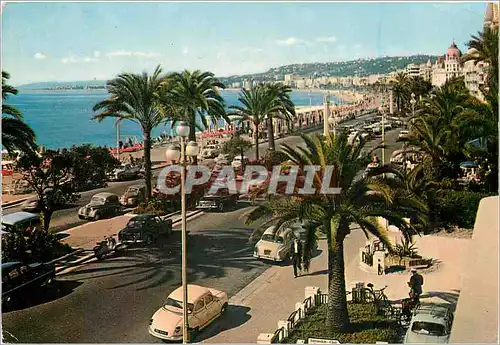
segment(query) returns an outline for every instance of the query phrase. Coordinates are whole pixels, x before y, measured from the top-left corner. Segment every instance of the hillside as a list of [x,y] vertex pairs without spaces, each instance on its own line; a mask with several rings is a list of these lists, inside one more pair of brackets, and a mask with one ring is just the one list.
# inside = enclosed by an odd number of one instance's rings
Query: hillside
[[416,55],[412,56],[385,57],[337,62],[315,63],[293,64],[270,69],[264,73],[250,74],[239,76],[236,75],[220,79],[224,82],[229,83],[246,79],[263,80],[283,80],[285,74],[296,74],[305,77],[338,76],[365,76],[373,74],[386,74],[396,70],[403,69],[409,64],[413,63],[418,64],[425,63],[429,60],[433,63],[437,60],[437,56],[423,55]]
[[[365,76],[373,74],[386,74],[396,70],[404,69],[409,63],[421,64],[430,60],[433,64],[436,60],[438,56],[422,55],[415,55],[413,56],[385,57],[337,62],[294,64],[272,68],[265,72],[261,73],[242,75],[236,75],[220,78],[223,83],[228,84],[246,79],[251,80],[263,81],[270,80],[283,80],[286,74],[295,74],[305,77],[338,76]],[[81,88],[85,86],[92,88],[105,88],[106,81],[100,80],[89,80],[87,81],[61,82],[43,82],[27,84],[18,86],[19,89],[31,90]]]

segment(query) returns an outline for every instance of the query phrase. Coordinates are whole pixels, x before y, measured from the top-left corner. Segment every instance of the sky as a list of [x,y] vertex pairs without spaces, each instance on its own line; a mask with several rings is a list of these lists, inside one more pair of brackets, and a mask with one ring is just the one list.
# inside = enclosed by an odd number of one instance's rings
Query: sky
[[160,63],[165,72],[192,69],[208,70],[221,77],[237,74],[263,72],[272,67],[296,63],[342,61],[371,57],[428,54],[443,55],[454,39],[462,51],[466,50],[466,42],[482,28],[486,3],[368,3],[364,2],[336,3],[261,3],[131,3],[103,2],[85,3],[69,2],[65,3],[12,3],[2,4],[2,69],[10,72],[12,85],[44,81],[105,80],[124,72],[139,73],[152,70]]

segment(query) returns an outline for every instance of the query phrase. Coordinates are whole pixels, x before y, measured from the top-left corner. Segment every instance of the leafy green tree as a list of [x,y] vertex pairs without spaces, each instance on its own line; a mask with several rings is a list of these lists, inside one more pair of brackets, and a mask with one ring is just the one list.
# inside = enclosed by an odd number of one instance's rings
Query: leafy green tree
[[36,142],[36,137],[34,131],[23,120],[22,113],[15,107],[5,103],[9,96],[18,94],[18,90],[7,84],[7,81],[10,77],[9,73],[2,71],[2,145],[10,152],[17,150],[24,152],[31,152],[35,151],[37,147]]
[[144,161],[145,173],[146,195],[148,199],[151,195],[151,131],[157,126],[167,120],[161,108],[161,103],[159,95],[165,78],[161,73],[161,67],[157,66],[153,73],[149,76],[145,71],[141,74],[123,73],[119,75],[115,78],[107,82],[107,88],[110,95],[108,99],[98,102],[92,109],[98,113],[92,117],[99,122],[106,118],[116,118],[124,120],[128,120],[139,124],[142,130],[144,139]]
[[282,119],[286,121],[291,121],[296,115],[295,110],[295,106],[290,96],[291,91],[292,91],[290,87],[285,85],[282,83],[271,83],[264,86],[267,90],[273,97],[273,101],[279,109],[275,113],[271,112],[267,114],[267,128],[269,144],[269,150],[275,150],[274,128],[274,124],[273,122],[274,118],[278,118]]
[[53,213],[60,204],[65,204],[74,202],[79,196],[75,191],[73,180],[73,158],[67,152],[61,153],[57,151],[48,150],[40,154],[23,154],[17,159],[16,167],[23,176],[23,178],[35,192],[38,198],[42,227],[44,231],[48,231],[51,219]]
[[432,89],[432,85],[431,82],[425,80],[422,77],[418,76],[419,77],[415,77],[409,78],[408,83],[408,91],[409,95],[407,95],[408,101],[412,100],[411,99],[411,94],[414,93],[417,101],[421,98],[419,97],[424,97],[428,96]]
[[[343,241],[350,232],[350,223],[356,223],[367,237],[369,233],[377,237],[391,249],[392,245],[386,236],[386,232],[377,222],[376,217],[383,217],[403,231],[406,236],[415,233],[415,228],[403,219],[407,217],[425,223],[425,206],[422,201],[407,191],[399,180],[393,178],[371,175],[361,178],[356,177],[370,160],[369,153],[363,153],[365,139],[353,145],[348,144],[347,134],[328,135],[326,140],[319,136],[301,135],[305,147],[293,148],[283,143],[282,149],[299,168],[308,165],[316,165],[322,168],[314,174],[314,185],[317,194],[311,195],[277,196],[253,210],[247,217],[248,224],[262,218],[267,220],[262,227],[274,224],[279,227],[298,221],[313,221],[321,224],[321,231],[326,234],[328,245],[328,313],[327,318],[328,326],[335,330],[346,331],[349,324],[346,295],[344,252]],[[340,194],[326,194],[321,192],[322,180],[328,166],[333,167],[333,173],[330,181],[325,181],[325,187],[340,187]],[[311,231],[316,231],[315,227],[306,227]],[[311,233],[307,237],[314,237]]]
[[237,135],[235,136],[234,136],[229,140],[225,142],[224,143],[222,147],[222,152],[225,154],[229,154],[231,159],[239,155],[244,156],[244,152],[250,148],[252,147],[252,143],[249,141],[242,138],[238,135]]
[[409,79],[404,72],[400,72],[395,75],[395,80],[390,83],[392,90],[395,103],[396,101],[397,112],[400,113],[406,108],[409,101],[409,87]]
[[229,108],[231,109],[230,114],[239,115],[245,120],[249,120],[254,126],[254,142],[256,159],[259,160],[259,127],[266,119],[283,110],[283,104],[276,101],[276,96],[274,92],[270,92],[268,87],[263,85],[259,85],[249,90],[243,89],[239,94],[238,100],[242,105],[231,105]]
[[[164,111],[171,116],[173,127],[177,121],[185,121],[190,125],[189,141],[196,141],[196,129],[208,129],[207,115],[214,123],[220,119],[230,122],[225,110],[225,104],[219,90],[225,88],[224,84],[219,81],[212,72],[202,72],[199,70],[192,71],[184,70],[186,71],[173,73],[168,76],[168,80],[163,83],[161,95]],[[199,120],[202,126],[197,125]],[[195,163],[198,158],[194,157]]]

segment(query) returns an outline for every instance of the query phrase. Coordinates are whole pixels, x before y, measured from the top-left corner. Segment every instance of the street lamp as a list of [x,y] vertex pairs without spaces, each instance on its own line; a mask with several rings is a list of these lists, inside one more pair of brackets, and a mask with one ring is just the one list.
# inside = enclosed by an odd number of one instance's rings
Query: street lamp
[[[410,121],[414,121],[415,113],[415,105],[417,101],[416,102],[415,95],[416,97],[415,93],[412,93],[410,103],[412,107],[412,120]],[[406,174],[406,168],[407,164],[406,159],[406,141],[404,141],[403,144],[403,150],[404,155],[403,160],[404,158],[404,163],[403,165],[404,171]],[[407,128],[408,130],[408,125]]]
[[329,125],[333,127],[334,138],[336,135],[336,125],[337,119],[332,115],[334,114],[331,114],[328,119],[328,121]]
[[170,161],[180,161],[182,165],[181,174],[181,186],[180,190],[181,194],[181,198],[182,240],[182,279],[183,301],[183,325],[182,332],[184,344],[189,343],[188,334],[189,325],[188,322],[188,308],[187,271],[187,251],[186,246],[187,242],[186,229],[186,206],[185,183],[186,156],[193,157],[197,156],[199,152],[199,147],[196,142],[192,141],[186,145],[185,141],[189,134],[190,130],[189,126],[186,122],[182,121],[177,124],[176,132],[180,139],[180,147],[177,145],[171,145],[166,152],[166,158]]
[[385,165],[385,118],[384,103],[384,99],[382,99],[380,108],[379,109],[380,114],[381,112],[382,118],[382,160],[382,165]]

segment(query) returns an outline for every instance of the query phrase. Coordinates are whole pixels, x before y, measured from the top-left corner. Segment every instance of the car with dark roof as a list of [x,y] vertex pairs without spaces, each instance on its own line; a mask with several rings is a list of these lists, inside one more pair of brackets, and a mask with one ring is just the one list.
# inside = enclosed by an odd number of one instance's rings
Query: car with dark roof
[[55,277],[55,264],[51,263],[39,263],[25,264],[15,261],[17,262],[6,262],[1,264],[2,286],[2,304],[7,305],[11,304],[17,300],[25,299],[28,296],[35,290],[51,283]]
[[161,237],[170,235],[172,231],[172,219],[168,219],[152,214],[141,214],[131,218],[124,229],[118,232],[118,239],[120,243],[130,244],[135,243],[143,243],[150,244],[156,242]]
[[78,217],[81,219],[98,220],[103,217],[116,216],[121,208],[118,196],[112,193],[103,192],[98,194],[94,195],[88,204],[80,208],[78,212]]
[[17,212],[2,216],[1,225],[2,223],[2,232],[20,232],[31,231],[37,229],[41,227],[40,216],[37,214],[26,212]]

